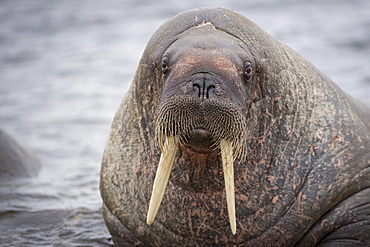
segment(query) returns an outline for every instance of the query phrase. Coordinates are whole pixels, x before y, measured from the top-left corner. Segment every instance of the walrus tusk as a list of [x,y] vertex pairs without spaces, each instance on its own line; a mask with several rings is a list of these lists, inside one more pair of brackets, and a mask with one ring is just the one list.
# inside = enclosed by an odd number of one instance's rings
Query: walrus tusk
[[234,169],[233,164],[234,160],[233,153],[232,143],[224,139],[221,139],[220,142],[221,155],[222,159],[224,175],[226,196],[228,211],[229,219],[231,230],[234,235],[236,234],[236,219],[235,206],[234,183]]
[[164,195],[168,182],[174,160],[179,142],[179,136],[167,136],[160,159],[155,178],[148,211],[147,218],[147,224],[152,224],[155,218]]
[[[168,182],[174,160],[179,142],[179,136],[167,136],[165,143],[160,159],[155,178],[147,216],[147,224],[152,224],[155,218],[164,195]],[[221,154],[223,166],[225,185],[227,203],[229,219],[231,230],[234,235],[236,234],[236,221],[235,206],[234,183],[234,171],[233,164],[234,160],[232,143],[224,139],[221,139],[220,144]]]

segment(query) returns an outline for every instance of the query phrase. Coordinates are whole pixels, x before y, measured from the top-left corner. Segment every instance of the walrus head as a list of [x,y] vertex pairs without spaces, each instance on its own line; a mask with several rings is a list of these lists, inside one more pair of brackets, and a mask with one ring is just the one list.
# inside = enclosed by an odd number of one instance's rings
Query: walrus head
[[[236,231],[236,225],[234,191],[234,159],[246,157],[248,132],[246,124],[246,86],[254,78],[256,67],[253,56],[245,44],[239,39],[227,33],[217,29],[210,22],[204,22],[199,25],[191,28],[180,34],[176,38],[167,48],[161,58],[161,72],[164,79],[164,84],[161,99],[156,115],[156,135],[162,152],[153,187],[147,218],[148,225],[153,222],[163,198],[177,150],[179,146],[190,149],[196,155],[216,152],[221,155],[230,225],[234,235]],[[228,42],[223,41],[226,35]]]

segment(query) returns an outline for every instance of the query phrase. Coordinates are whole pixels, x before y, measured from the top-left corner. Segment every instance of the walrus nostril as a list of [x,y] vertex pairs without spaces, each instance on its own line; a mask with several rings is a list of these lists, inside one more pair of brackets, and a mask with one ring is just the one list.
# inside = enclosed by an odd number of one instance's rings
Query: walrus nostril
[[195,83],[193,85],[193,91],[196,96],[201,97],[201,89],[199,85]]
[[210,85],[212,86],[208,86],[210,87],[208,88],[206,97],[208,98],[212,98],[214,96],[215,92],[215,86],[214,85]]
[[214,82],[207,77],[209,76],[205,76],[202,78],[200,78],[194,81],[193,84],[193,91],[195,95],[204,100],[205,99],[211,98],[214,96],[215,86]]

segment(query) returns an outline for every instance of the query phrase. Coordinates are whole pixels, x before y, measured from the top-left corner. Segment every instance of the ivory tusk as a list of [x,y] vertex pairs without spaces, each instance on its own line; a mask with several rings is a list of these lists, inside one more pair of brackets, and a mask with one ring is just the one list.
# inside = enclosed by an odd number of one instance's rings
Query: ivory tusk
[[220,144],[221,154],[223,166],[225,185],[227,204],[229,219],[231,230],[234,235],[236,234],[236,218],[235,205],[234,182],[234,164],[233,150],[232,143],[224,139],[221,139]]
[[159,208],[165,192],[168,182],[174,160],[177,150],[179,142],[179,136],[168,136],[166,138],[162,153],[160,159],[155,178],[148,211],[147,218],[147,224],[152,224],[155,218]]

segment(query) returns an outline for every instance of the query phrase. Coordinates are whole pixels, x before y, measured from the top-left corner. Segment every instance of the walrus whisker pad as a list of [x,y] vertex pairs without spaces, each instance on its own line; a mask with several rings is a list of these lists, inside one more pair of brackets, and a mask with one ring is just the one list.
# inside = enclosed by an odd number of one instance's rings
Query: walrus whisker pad
[[245,158],[246,150],[247,130],[245,116],[241,107],[232,102],[228,98],[220,99],[210,99],[202,103],[199,98],[181,95],[171,97],[162,101],[159,106],[157,111],[156,132],[157,140],[162,151],[163,151],[163,144],[166,138],[171,135],[178,135],[181,143],[186,143],[192,130],[200,127],[205,129],[212,133],[213,142],[212,149],[220,149],[220,140],[223,139],[230,141],[233,147],[234,159],[238,158],[241,159]]

